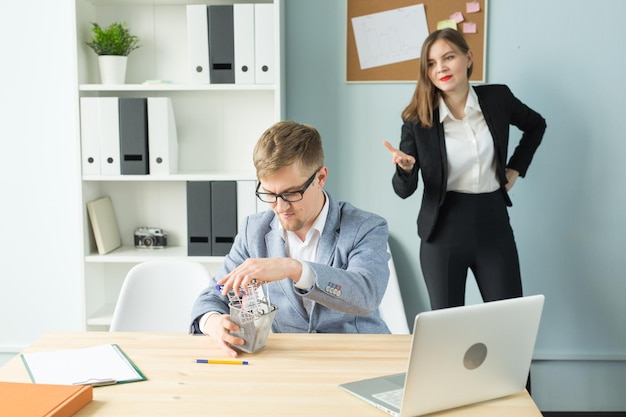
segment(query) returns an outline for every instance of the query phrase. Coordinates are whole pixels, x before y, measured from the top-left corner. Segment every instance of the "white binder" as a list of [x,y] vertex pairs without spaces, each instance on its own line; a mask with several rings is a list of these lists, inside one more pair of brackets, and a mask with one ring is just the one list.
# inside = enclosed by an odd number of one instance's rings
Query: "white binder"
[[255,56],[254,9],[254,4],[233,4],[233,11],[234,35],[234,52],[235,84],[254,84],[255,80],[255,67],[254,60]]
[[101,175],[121,175],[119,124],[119,105],[117,97],[101,97],[97,99],[99,104],[100,118],[101,146],[100,150],[101,162]]
[[190,83],[195,84],[210,84],[209,57],[208,22],[208,12],[207,5],[186,5],[187,25],[188,60],[190,79]]
[[241,226],[246,217],[257,212],[257,198],[255,194],[256,186],[256,181],[252,180],[239,180],[237,183],[237,229]]
[[81,126],[81,151],[82,171],[83,175],[100,175],[101,171],[100,142],[101,144],[100,133],[100,115],[98,98],[90,97],[80,97],[80,104]]
[[176,126],[172,103],[170,97],[148,97],[147,101],[148,115],[148,127],[149,171],[151,175],[167,175],[176,173],[178,169],[178,146]]
[[255,37],[255,82],[258,84],[274,84],[275,60],[274,17],[274,5],[269,3],[256,3],[254,9],[255,23],[254,27]]

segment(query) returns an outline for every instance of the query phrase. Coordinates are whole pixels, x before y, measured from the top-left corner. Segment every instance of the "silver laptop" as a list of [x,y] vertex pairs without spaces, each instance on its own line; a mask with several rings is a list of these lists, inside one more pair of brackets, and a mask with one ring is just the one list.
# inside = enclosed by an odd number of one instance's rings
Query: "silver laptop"
[[543,294],[486,303],[424,312],[415,317],[414,328],[407,372],[341,384],[340,387],[393,416],[400,417],[412,417],[510,395],[525,390],[544,302]]

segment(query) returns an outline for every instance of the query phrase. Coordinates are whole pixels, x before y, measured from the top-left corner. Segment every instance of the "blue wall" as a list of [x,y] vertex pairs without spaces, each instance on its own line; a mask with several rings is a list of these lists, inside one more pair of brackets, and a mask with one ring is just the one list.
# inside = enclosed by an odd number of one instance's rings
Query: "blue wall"
[[[626,331],[625,274],[622,268],[626,245],[626,197],[622,161],[626,152],[626,136],[622,127],[625,111],[626,26],[620,20],[626,13],[626,2],[620,0],[583,1],[531,0],[522,1],[489,0],[488,8],[487,82],[507,84],[517,96],[547,118],[548,129],[526,178],[518,180],[512,194],[514,205],[510,213],[519,248],[525,292],[546,294],[546,304],[536,350],[534,385],[538,390],[535,398],[543,410],[626,410]],[[385,216],[389,221],[392,249],[401,283],[408,318],[429,308],[419,264],[415,221],[421,197],[421,190],[405,201],[394,195],[390,183],[393,167],[381,141],[399,142],[401,121],[399,115],[413,91],[414,84],[402,83],[346,84],[345,79],[346,2],[334,0],[286,0],[287,117],[315,125],[323,135],[330,174],[327,188],[337,197]],[[542,397],[542,386],[562,384],[562,397],[553,385],[551,395]],[[479,294],[470,286],[467,302],[476,302]],[[602,395],[589,388],[590,384],[600,388]],[[518,130],[513,129],[511,138],[519,138]]]

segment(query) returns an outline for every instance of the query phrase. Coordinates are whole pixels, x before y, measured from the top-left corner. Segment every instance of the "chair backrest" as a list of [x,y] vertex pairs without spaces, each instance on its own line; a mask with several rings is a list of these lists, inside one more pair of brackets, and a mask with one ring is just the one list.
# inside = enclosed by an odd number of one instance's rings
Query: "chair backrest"
[[388,245],[388,250],[390,254],[389,264],[388,262],[390,273],[387,287],[379,308],[379,312],[392,334],[408,334],[410,333],[407,321],[397,275],[391,252]]
[[200,292],[208,287],[210,280],[210,274],[204,265],[199,263],[187,261],[150,261],[133,266],[128,273],[122,286],[113,316],[110,331],[140,331],[189,333],[191,320],[191,309]]

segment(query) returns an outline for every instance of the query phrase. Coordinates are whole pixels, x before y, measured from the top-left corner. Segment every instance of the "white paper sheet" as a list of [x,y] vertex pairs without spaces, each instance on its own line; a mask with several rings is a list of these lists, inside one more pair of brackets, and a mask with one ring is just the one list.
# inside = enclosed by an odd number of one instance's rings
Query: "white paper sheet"
[[22,359],[28,370],[32,380],[37,383],[46,384],[75,385],[86,384],[98,385],[107,381],[114,383],[139,381],[146,379],[133,365],[116,344],[106,344],[87,348],[22,354]]
[[416,5],[352,18],[352,23],[361,70],[419,58],[423,42],[429,33],[423,4]]

